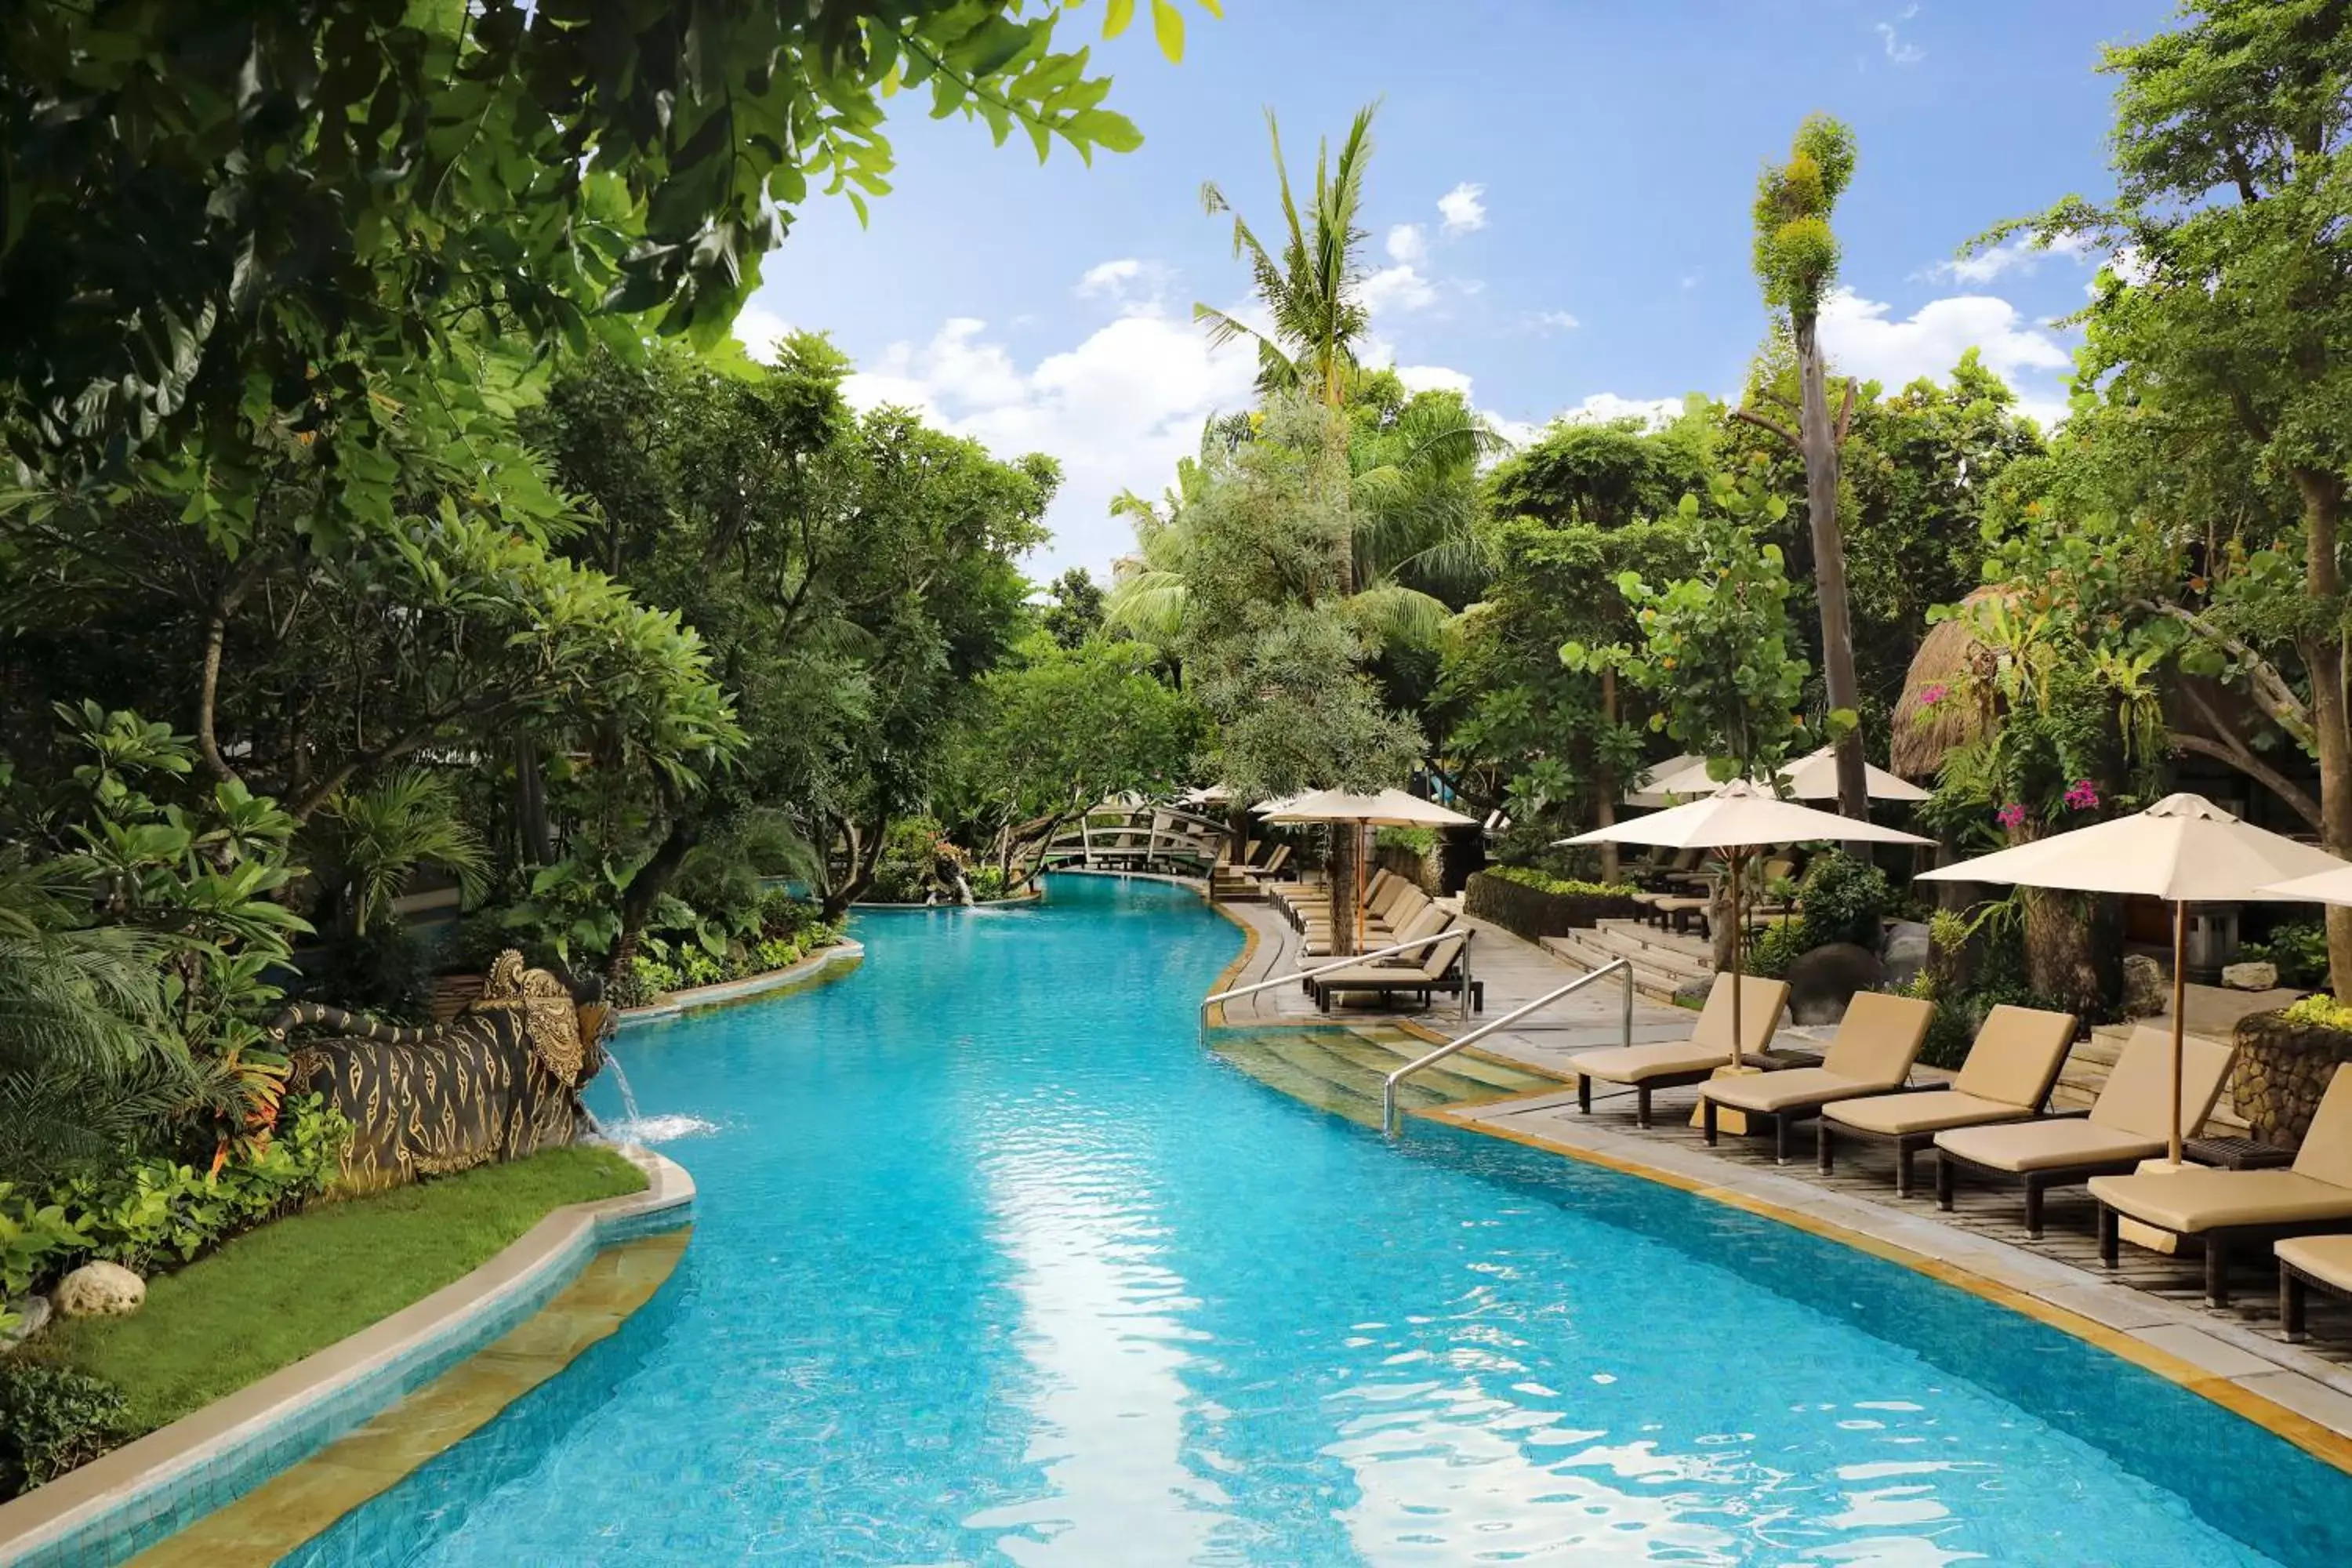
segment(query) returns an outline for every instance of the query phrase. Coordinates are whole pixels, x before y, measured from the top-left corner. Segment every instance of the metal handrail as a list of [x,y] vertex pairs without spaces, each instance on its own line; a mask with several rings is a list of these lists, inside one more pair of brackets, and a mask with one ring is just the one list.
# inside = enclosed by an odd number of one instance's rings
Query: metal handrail
[[1630,1047],[1634,998],[1633,976],[1629,959],[1621,958],[1582,975],[1562,986],[1465,1034],[1388,1075],[1383,1087],[1382,1130],[1386,1134],[1398,1131],[1397,1089],[1402,1080],[1531,1014],[1617,971],[1623,974],[1622,1043]]
[[1204,1021],[1210,1006],[1381,959],[1423,948],[1443,942],[1459,940],[1462,943],[1463,993],[1465,1002],[1469,994],[1469,956],[1474,930],[1467,927],[1457,927],[1366,953],[1347,956],[1315,968],[1212,994],[1203,1000],[1200,1009]]

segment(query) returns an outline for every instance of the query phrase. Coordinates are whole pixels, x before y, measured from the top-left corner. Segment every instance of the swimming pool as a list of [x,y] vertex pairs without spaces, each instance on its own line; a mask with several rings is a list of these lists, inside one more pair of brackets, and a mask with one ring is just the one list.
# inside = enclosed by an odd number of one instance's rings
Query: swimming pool
[[1580,1563],[2296,1564],[2347,1561],[2352,1480],[2199,1397],[2061,1334],[1898,1267],[1685,1194],[1460,1131],[1422,1125],[1401,1146],[1277,1094],[1199,1050],[1194,1005],[1241,939],[1183,889],[1066,877],[1036,910],[871,917],[864,968],[814,993],[629,1034],[621,1051],[645,1111],[704,1119],[713,1129],[665,1145],[698,1181],[696,1237],[670,1284],[613,1340],[287,1561],[301,1564],[779,1563],[976,1564]]

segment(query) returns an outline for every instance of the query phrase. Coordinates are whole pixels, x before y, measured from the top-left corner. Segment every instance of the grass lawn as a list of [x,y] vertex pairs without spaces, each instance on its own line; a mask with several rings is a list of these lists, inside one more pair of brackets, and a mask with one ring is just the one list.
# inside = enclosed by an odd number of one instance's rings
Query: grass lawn
[[321,1207],[260,1226],[194,1264],[150,1280],[146,1304],[133,1316],[59,1321],[35,1342],[42,1357],[109,1379],[123,1390],[135,1433],[160,1427],[409,1306],[480,1265],[560,1205],[643,1190],[644,1173],[609,1150],[576,1146]]

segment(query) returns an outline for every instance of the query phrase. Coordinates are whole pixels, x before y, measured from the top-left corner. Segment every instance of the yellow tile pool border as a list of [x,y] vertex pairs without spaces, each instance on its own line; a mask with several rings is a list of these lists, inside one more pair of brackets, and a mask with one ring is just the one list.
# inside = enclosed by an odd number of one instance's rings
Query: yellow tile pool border
[[[665,1234],[685,1226],[696,1192],[686,1170],[650,1149],[628,1147],[620,1152],[647,1173],[648,1185],[640,1192],[556,1208],[497,1255],[457,1280],[368,1328],[0,1506],[0,1565],[55,1560],[81,1564],[126,1560],[104,1552],[103,1541],[134,1531],[156,1517],[180,1511],[206,1487],[213,1471],[306,1418],[305,1413],[361,1394],[370,1384],[465,1332],[467,1325],[495,1315],[536,1288],[551,1269],[573,1267],[584,1271],[599,1253],[657,1229]],[[167,1543],[220,1507],[207,1507],[146,1550]],[[507,1332],[513,1334],[537,1321],[552,1297]],[[463,1354],[434,1380],[470,1364],[482,1352]],[[409,1395],[394,1394],[383,1408],[394,1408]],[[344,1439],[335,1437],[305,1459]]]
[[392,1405],[357,1429],[130,1560],[130,1568],[214,1568],[229,1562],[274,1563],[297,1550],[474,1433],[614,1333],[667,1282],[683,1254],[692,1227],[616,1243],[601,1250],[571,1282],[522,1323]]
[[1954,1263],[1743,1192],[1603,1151],[1478,1121],[1473,1116],[1491,1105],[1415,1110],[1414,1116],[1649,1181],[1758,1215],[1911,1269],[2076,1338],[2200,1394],[2340,1470],[2352,1475],[2352,1437],[2121,1331]]

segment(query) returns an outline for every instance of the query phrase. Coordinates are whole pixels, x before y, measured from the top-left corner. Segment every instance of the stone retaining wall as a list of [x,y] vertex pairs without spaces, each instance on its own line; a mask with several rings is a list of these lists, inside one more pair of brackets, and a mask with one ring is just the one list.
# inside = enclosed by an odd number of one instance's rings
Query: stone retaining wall
[[1629,897],[1619,895],[1566,894],[1549,892],[1488,873],[1473,873],[1465,884],[1465,911],[1473,917],[1488,921],[1529,942],[1595,926],[1601,919],[1633,918],[1640,908]]
[[2299,1148],[2318,1104],[2338,1066],[2352,1059],[2352,1032],[2291,1022],[2281,1012],[2249,1014],[2236,1026],[2237,1057],[2231,1092],[2234,1106],[2257,1139],[2285,1148]]

